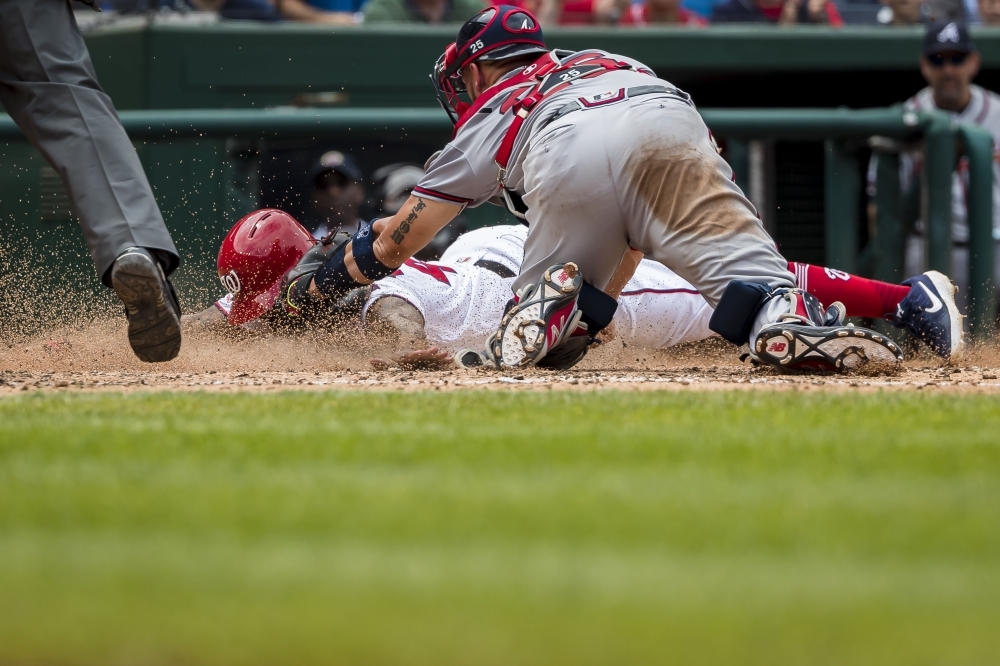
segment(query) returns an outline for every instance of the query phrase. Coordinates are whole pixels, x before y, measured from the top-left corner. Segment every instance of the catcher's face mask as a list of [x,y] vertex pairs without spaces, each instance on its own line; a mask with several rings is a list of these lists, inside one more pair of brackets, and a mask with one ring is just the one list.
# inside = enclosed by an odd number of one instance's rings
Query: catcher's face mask
[[503,60],[529,54],[547,52],[540,26],[534,16],[525,9],[509,5],[502,5],[485,9],[464,24],[460,30],[456,42],[450,44],[436,62],[431,78],[441,105],[455,125],[469,107],[469,103],[462,99],[461,94],[467,92],[461,77],[461,69],[474,61]]

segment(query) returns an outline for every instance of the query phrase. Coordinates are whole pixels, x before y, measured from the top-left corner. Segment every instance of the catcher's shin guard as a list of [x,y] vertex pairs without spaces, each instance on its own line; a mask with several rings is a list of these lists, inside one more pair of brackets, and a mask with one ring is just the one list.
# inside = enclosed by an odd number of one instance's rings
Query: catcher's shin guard
[[555,265],[546,270],[538,283],[522,289],[515,304],[506,312],[496,333],[488,342],[488,352],[499,368],[515,368],[536,364],[551,350],[560,344],[581,326],[582,314],[576,305],[583,285],[583,280],[577,265],[571,262],[565,264]]
[[773,318],[771,322],[763,324],[750,341],[751,357],[760,362],[791,372],[836,372],[856,369],[870,362],[893,366],[901,362],[904,356],[898,346],[888,337],[871,330],[843,324],[844,307],[838,302],[825,310],[815,297],[799,289],[782,289],[774,292],[761,309],[764,317]]

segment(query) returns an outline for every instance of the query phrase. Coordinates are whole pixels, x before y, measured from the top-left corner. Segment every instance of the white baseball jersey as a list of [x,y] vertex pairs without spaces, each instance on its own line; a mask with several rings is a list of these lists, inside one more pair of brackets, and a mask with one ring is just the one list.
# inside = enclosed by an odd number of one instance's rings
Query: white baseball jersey
[[487,337],[496,331],[506,303],[512,296],[510,285],[512,278],[502,278],[494,272],[476,266],[470,262],[463,263],[427,262],[409,259],[390,276],[373,283],[371,294],[362,311],[362,326],[365,325],[370,308],[381,299],[390,296],[403,299],[419,311],[423,318],[426,338],[431,344],[454,352],[464,348],[481,349]]
[[[431,344],[453,352],[463,349],[481,349],[486,339],[497,330],[505,306],[512,297],[512,280],[475,264],[482,260],[497,262],[517,274],[522,260],[527,228],[520,225],[500,225],[471,231],[459,237],[445,252],[440,261],[426,262],[410,259],[392,275],[375,282],[362,312],[362,327],[372,305],[382,298],[391,296],[403,299],[419,311],[423,318],[426,337]],[[712,336],[708,323],[713,311],[703,297],[687,282],[659,263],[643,259],[619,298],[619,306],[614,318],[616,336],[627,344],[645,348],[667,347]],[[215,302],[217,307],[227,315],[232,304],[232,293]]]
[[[363,323],[371,305],[387,295],[404,299],[419,311],[424,318],[426,335],[429,343],[451,351],[482,348],[486,339],[496,331],[505,306],[512,296],[510,285],[514,278],[503,278],[487,269],[476,266],[475,262],[485,259],[503,264],[515,273],[519,270],[528,228],[519,225],[488,227],[464,234],[447,250],[438,262],[408,261],[393,275],[376,282],[362,315]],[[714,334],[707,327],[713,310],[691,285],[660,264],[644,259],[622,293],[614,320],[616,335],[628,344],[643,347],[665,347],[706,338]]]

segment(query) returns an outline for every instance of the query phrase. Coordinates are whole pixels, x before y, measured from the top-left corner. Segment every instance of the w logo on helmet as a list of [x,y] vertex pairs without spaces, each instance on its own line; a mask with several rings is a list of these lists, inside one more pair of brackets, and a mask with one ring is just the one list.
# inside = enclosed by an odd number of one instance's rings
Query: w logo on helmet
[[239,292],[241,288],[241,282],[235,270],[231,270],[230,272],[220,277],[220,280],[227,291],[233,294],[235,294]]

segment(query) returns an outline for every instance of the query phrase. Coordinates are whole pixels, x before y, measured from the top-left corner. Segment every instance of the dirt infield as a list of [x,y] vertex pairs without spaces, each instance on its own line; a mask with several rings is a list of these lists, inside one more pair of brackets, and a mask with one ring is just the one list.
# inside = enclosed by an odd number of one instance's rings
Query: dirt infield
[[482,389],[573,390],[603,388],[646,390],[790,389],[797,390],[937,390],[1000,393],[1000,351],[992,346],[973,350],[961,364],[949,365],[930,355],[917,353],[898,372],[888,373],[869,372],[850,375],[786,375],[740,362],[736,349],[717,340],[665,350],[636,349],[615,341],[591,353],[581,365],[571,371],[410,370],[395,368],[374,371],[369,360],[385,356],[385,349],[358,335],[303,334],[296,337],[242,337],[196,333],[187,335],[180,357],[170,363],[151,365],[140,363],[128,349],[123,322],[114,319],[77,327],[62,327],[34,337],[11,341],[0,349],[0,395],[12,395],[22,391],[116,391],[155,390],[264,391],[295,389],[352,389],[447,390]]

